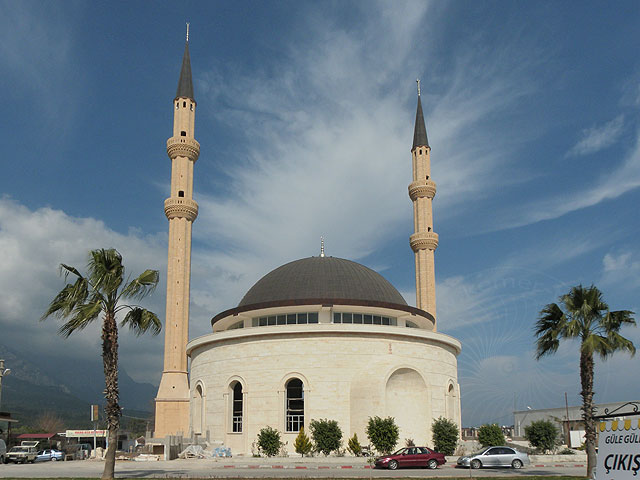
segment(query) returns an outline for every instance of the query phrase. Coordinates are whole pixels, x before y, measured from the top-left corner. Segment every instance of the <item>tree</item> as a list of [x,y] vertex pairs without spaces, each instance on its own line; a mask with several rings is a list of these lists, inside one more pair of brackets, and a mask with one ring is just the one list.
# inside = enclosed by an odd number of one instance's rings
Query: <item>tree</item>
[[602,293],[593,285],[587,288],[580,285],[574,287],[566,294],[559,297],[562,308],[556,303],[547,304],[541,311],[534,330],[537,340],[536,358],[540,359],[544,356],[555,353],[559,349],[560,341],[574,339],[580,341],[580,372],[583,419],[585,426],[585,445],[587,453],[587,476],[592,477],[596,462],[595,442],[596,436],[594,414],[593,390],[594,376],[594,353],[604,360],[618,351],[628,351],[632,357],[635,353],[635,347],[632,341],[620,335],[620,329],[625,326],[635,326],[634,312],[626,310],[610,311],[608,305],[604,302]]
[[347,448],[350,453],[356,456],[360,456],[362,453],[362,447],[359,442],[357,435],[357,433],[354,433],[353,437],[351,437],[348,441]]
[[478,440],[480,444],[484,447],[495,445],[504,445],[505,439],[503,432],[499,425],[495,424],[483,424],[478,430]]
[[399,438],[399,429],[393,417],[381,418],[377,416],[373,417],[369,417],[366,432],[370,442],[379,453],[388,454],[394,449],[398,442]]
[[258,446],[261,451],[266,455],[270,457],[274,456],[278,454],[283,444],[281,440],[280,433],[279,431],[269,426],[262,428],[258,434]]
[[555,424],[548,420],[538,420],[533,422],[525,427],[525,437],[529,442],[531,446],[544,452],[551,450],[556,446],[559,431]]
[[459,436],[459,432],[457,424],[451,420],[444,417],[440,417],[432,422],[432,427],[433,441],[435,450],[447,456],[450,456],[454,454],[458,443]]
[[296,452],[302,455],[303,458],[305,454],[309,453],[313,450],[313,445],[311,441],[304,431],[304,427],[301,427],[299,433],[294,442],[294,448]]
[[310,424],[311,434],[315,447],[316,451],[322,452],[325,455],[329,455],[331,452],[340,449],[342,437],[342,432],[336,420],[320,419],[322,420],[311,420]]
[[147,270],[133,280],[125,279],[125,271],[121,255],[114,249],[97,249],[90,252],[87,266],[88,276],[84,276],[74,267],[61,264],[60,271],[66,281],[70,274],[75,277],[75,281],[66,285],[54,298],[41,320],[52,316],[66,320],[57,333],[64,337],[69,337],[72,333],[82,330],[98,318],[102,316],[102,353],[105,384],[106,411],[109,446],[106,453],[102,479],[114,479],[115,457],[121,411],[119,404],[118,369],[118,325],[116,317],[120,311],[127,310],[120,323],[120,327],[128,327],[138,336],[150,330],[156,336],[161,330],[161,322],[155,314],[139,306],[122,304],[122,299],[134,299],[141,300],[153,291],[158,283],[159,275],[157,270]]

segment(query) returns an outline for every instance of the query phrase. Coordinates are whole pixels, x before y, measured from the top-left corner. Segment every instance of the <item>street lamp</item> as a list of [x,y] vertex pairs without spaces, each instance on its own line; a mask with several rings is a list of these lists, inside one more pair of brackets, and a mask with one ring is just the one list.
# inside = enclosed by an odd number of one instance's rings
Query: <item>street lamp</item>
[[1,406],[1,402],[2,384],[2,380],[3,376],[11,374],[11,370],[7,368],[5,370],[4,365],[4,359],[0,359],[0,408]]
[[[517,431],[518,437],[521,437],[522,433],[521,432],[521,426],[524,422],[526,418],[530,412],[527,412],[519,422],[518,420],[517,427]],[[533,410],[531,406],[527,406],[526,408],[530,411]]]

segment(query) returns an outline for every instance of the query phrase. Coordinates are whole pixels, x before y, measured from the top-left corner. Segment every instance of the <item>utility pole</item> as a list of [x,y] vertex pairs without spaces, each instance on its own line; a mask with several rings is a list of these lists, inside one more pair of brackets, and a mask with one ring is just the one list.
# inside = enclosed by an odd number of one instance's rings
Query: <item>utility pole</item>
[[0,359],[0,407],[1,409],[1,404],[2,384],[2,380],[5,375],[9,375],[11,372],[11,370],[7,368],[5,370],[4,363],[4,359]]

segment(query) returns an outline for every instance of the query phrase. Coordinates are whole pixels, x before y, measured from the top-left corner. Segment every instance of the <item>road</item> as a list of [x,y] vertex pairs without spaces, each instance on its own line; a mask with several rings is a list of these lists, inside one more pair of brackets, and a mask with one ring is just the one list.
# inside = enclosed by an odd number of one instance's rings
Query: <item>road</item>
[[[214,459],[188,460],[177,459],[172,461],[137,462],[131,461],[119,461],[116,465],[116,477],[141,478],[168,477],[195,478],[362,478],[441,477],[482,477],[528,476],[532,475],[551,476],[563,475],[582,476],[586,475],[586,467],[573,464],[562,466],[530,466],[520,470],[506,469],[485,469],[479,470],[457,469],[450,465],[444,465],[436,470],[420,469],[405,469],[393,471],[365,468],[365,464],[355,464],[351,462],[337,463],[281,461],[276,463],[222,462]],[[50,462],[22,465],[8,464],[0,466],[0,478],[13,478],[100,477],[104,466],[100,461],[74,461],[72,462]]]

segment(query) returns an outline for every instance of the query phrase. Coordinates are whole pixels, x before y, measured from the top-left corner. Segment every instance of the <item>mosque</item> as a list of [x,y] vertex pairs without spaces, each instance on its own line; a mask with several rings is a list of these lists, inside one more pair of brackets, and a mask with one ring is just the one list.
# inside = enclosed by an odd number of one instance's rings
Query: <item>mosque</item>
[[251,287],[237,306],[217,314],[211,319],[212,333],[188,341],[191,240],[191,229],[198,213],[198,205],[193,199],[193,172],[201,147],[194,137],[196,102],[193,92],[188,35],[174,105],[173,135],[167,140],[167,151],[172,163],[171,192],[164,205],[169,227],[164,366],[156,401],[154,438],[172,435],[224,443],[236,454],[249,454],[260,429],[269,426],[280,431],[290,453],[297,433],[313,419],[336,419],[346,439],[356,433],[361,442],[367,444],[365,431],[369,416],[394,417],[400,431],[400,442],[410,438],[418,444],[432,445],[431,422],[442,415],[460,425],[460,390],[457,378],[457,356],[462,348],[459,340],[437,332],[436,314],[434,253],[438,245],[438,236],[433,230],[432,203],[437,186],[430,176],[430,150],[422,110],[419,87],[411,159],[414,175],[407,189],[414,208],[414,230],[409,243],[415,254],[417,307],[409,306],[398,290],[377,272],[350,260],[326,256],[323,248],[319,256],[291,261],[266,274]]

